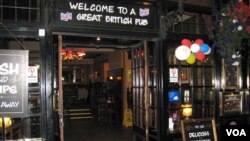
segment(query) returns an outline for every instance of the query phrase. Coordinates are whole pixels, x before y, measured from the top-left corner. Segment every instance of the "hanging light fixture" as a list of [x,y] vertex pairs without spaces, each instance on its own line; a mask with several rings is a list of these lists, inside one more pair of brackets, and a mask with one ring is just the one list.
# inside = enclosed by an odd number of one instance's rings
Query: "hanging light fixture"
[[63,48],[61,52],[62,57],[63,58],[61,59],[66,61],[67,60],[71,61],[75,60],[79,60],[84,59],[82,58],[86,55],[86,51],[83,49],[79,49],[76,51],[72,49],[67,49]]
[[187,119],[189,119],[190,116],[192,116],[192,105],[190,104],[183,104],[181,105],[182,109],[182,115]]
[[77,55],[81,57],[86,55],[86,53],[84,49],[80,49],[77,51]]
[[102,39],[99,37],[97,37],[96,40],[99,41]]
[[65,56],[67,52],[66,51],[64,48],[62,48],[61,53],[62,57],[64,54]]

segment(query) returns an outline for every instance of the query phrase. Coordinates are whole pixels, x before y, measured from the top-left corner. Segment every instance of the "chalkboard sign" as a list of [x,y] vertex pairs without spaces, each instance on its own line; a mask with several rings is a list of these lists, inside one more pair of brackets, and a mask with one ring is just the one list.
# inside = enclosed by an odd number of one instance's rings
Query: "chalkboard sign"
[[[128,2],[113,0],[56,0],[55,7],[53,22],[58,25],[75,26],[82,27],[84,24],[84,27],[103,28],[107,28],[112,30],[116,29],[121,30],[126,30],[135,31],[137,30],[141,32],[143,31],[150,32],[157,32],[157,9],[155,5],[150,4],[146,5],[140,4],[133,2],[128,3]],[[125,32],[120,34],[126,34]]]
[[0,50],[0,117],[21,117],[26,115],[27,113],[27,109],[28,103],[27,105],[28,91],[27,73],[28,67],[28,51],[26,50]]
[[181,121],[182,133],[183,141],[217,141],[217,136],[215,123],[213,119],[194,119],[192,120],[183,120]]

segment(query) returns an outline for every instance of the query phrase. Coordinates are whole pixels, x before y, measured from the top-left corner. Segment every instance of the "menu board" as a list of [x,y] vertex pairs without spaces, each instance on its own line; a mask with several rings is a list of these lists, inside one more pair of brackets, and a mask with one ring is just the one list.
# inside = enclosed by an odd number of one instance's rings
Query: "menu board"
[[217,141],[217,136],[215,123],[213,119],[194,119],[190,120],[182,120],[181,123],[182,131],[182,135],[183,141]]
[[28,67],[28,51],[26,50],[0,50],[0,117],[21,117],[26,115],[27,114],[27,110],[28,104],[27,105],[28,91],[27,73]]

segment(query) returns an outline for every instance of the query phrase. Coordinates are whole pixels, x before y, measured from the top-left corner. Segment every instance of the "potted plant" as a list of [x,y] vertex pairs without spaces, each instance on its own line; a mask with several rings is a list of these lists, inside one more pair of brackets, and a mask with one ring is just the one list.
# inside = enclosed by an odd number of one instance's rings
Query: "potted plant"
[[243,46],[242,41],[245,39],[249,39],[250,31],[250,6],[245,3],[241,0],[237,0],[239,1],[232,1],[230,2],[221,9],[221,11],[216,13],[215,18],[214,39],[214,46],[218,48],[218,51],[222,58],[226,58],[227,61],[231,61],[235,59],[236,58],[240,58],[241,54],[241,53],[248,45]]

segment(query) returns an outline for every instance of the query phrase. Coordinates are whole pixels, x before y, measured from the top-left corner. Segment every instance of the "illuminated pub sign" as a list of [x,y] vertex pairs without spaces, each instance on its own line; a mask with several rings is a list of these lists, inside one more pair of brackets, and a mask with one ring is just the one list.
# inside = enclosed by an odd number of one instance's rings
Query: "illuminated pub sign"
[[150,5],[136,4],[135,1],[128,3],[124,3],[127,1],[109,0],[56,0],[55,9],[55,15],[56,23],[61,24],[73,25],[77,25],[81,26],[82,25],[90,27],[110,27],[110,29],[115,29],[130,30],[134,31],[135,30],[155,32],[156,31],[157,15],[157,10],[155,5]]
[[28,106],[27,100],[28,96],[28,86],[26,74],[28,66],[28,51],[20,50],[0,50],[0,117],[22,117],[26,115]]

